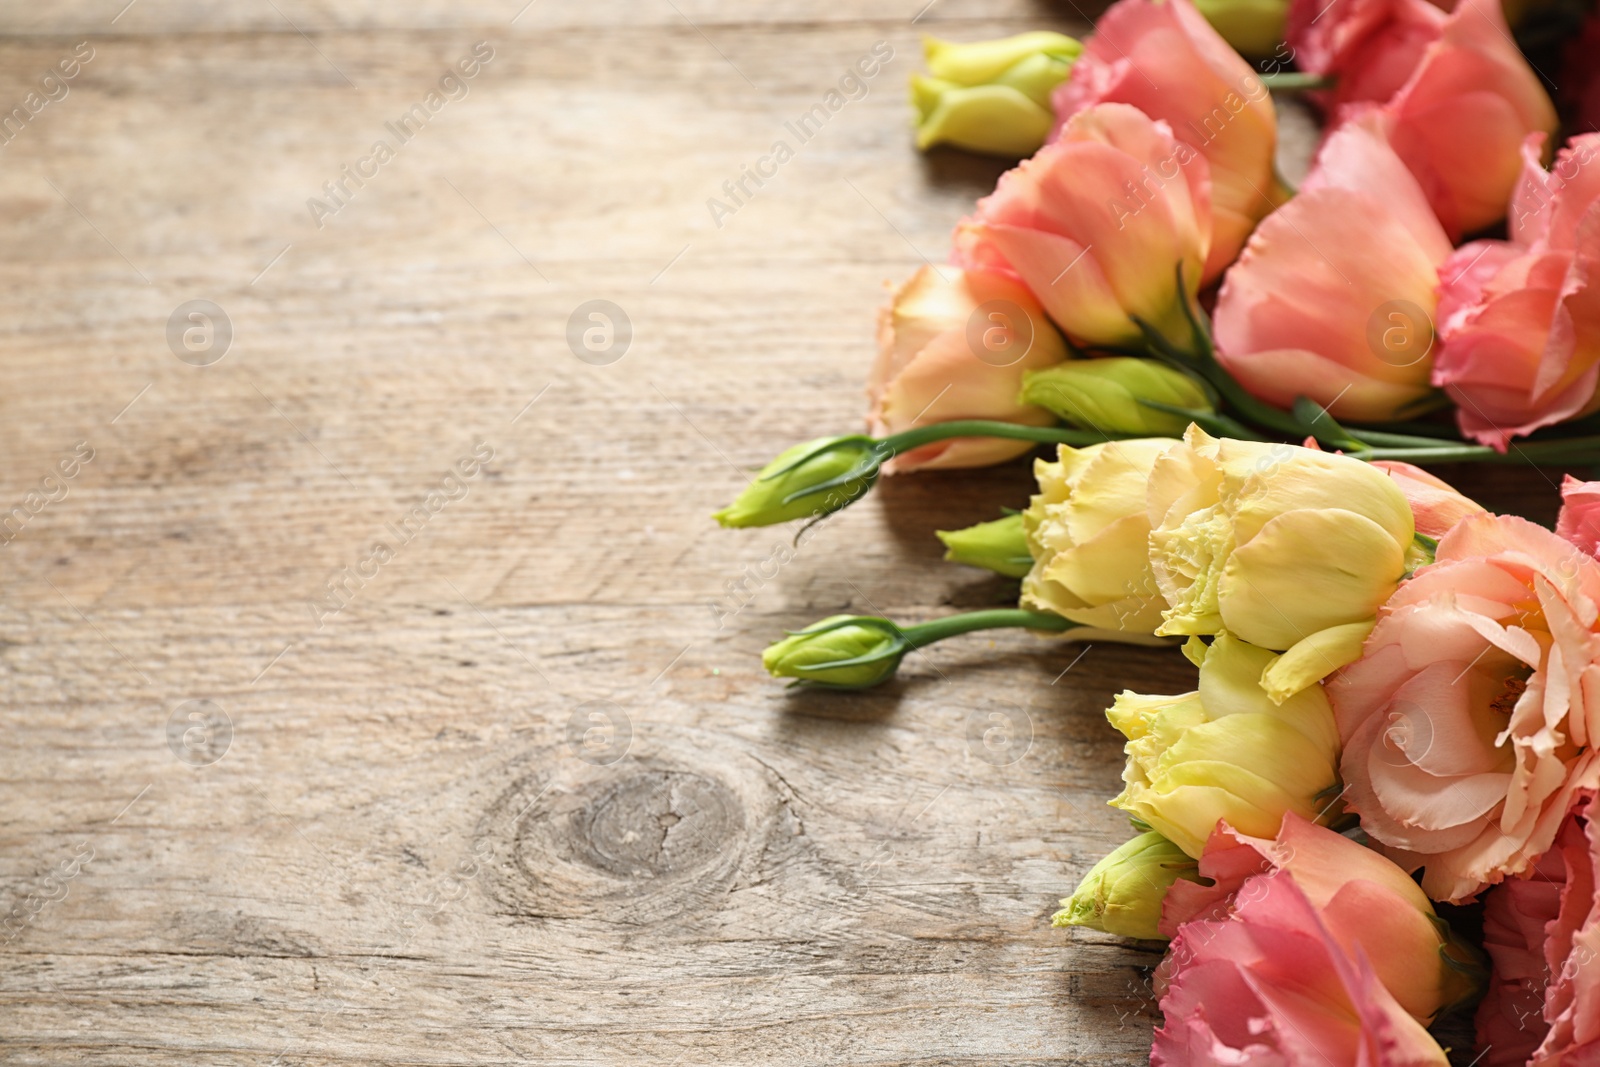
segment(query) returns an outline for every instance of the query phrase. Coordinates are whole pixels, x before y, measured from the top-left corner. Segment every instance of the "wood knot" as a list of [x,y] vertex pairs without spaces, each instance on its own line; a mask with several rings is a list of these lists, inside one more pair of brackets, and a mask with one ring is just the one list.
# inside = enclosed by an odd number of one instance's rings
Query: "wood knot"
[[692,910],[714,910],[735,880],[746,849],[748,818],[738,793],[710,774],[655,760],[627,760],[612,766],[593,767],[567,762],[576,779],[539,772],[519,779],[493,803],[478,832],[504,861],[495,865],[493,892],[514,914],[551,918],[593,917],[615,922],[650,923]]
[[735,797],[721,783],[694,772],[654,770],[637,772],[604,787],[571,817],[571,831],[578,858],[603,871],[626,878],[653,878],[696,869],[723,852],[743,829],[743,814]]

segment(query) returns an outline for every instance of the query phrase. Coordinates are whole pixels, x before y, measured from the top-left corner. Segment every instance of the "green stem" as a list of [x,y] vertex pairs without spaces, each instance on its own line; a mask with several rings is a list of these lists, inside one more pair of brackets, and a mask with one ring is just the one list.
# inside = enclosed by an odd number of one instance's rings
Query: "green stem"
[[1399,460],[1422,463],[1474,462],[1495,463],[1526,463],[1532,461],[1556,464],[1594,462],[1600,455],[1600,435],[1533,442],[1514,443],[1505,454],[1483,445],[1441,445],[1432,447],[1376,448],[1360,454],[1358,458],[1369,460]]
[[991,609],[954,615],[924,623],[902,627],[901,631],[911,648],[919,648],[947,638],[979,630],[1001,628],[1021,628],[1058,632],[1070,629],[1078,625],[1058,615],[1018,609]]
[[1429,449],[1458,446],[1462,443],[1457,440],[1392,433],[1384,431],[1361,429],[1344,425],[1344,430],[1350,437],[1369,445],[1392,448],[1418,448]]
[[1337,85],[1337,77],[1333,75],[1321,75],[1303,72],[1276,72],[1259,74],[1261,81],[1271,92],[1293,93],[1329,89]]
[[1291,414],[1257,400],[1248,394],[1213,358],[1209,357],[1203,366],[1209,379],[1230,407],[1258,425],[1298,436],[1304,436],[1307,431]]
[[930,424],[879,439],[879,446],[891,454],[897,454],[937,441],[958,437],[993,437],[1082,447],[1131,436],[1053,427],[1024,426],[1005,422],[988,420],[957,420]]
[[1435,443],[1454,443],[1460,440],[1457,430],[1452,425],[1409,421],[1398,421],[1379,424],[1346,424],[1354,432],[1370,432],[1399,433]]
[[[1363,460],[1400,460],[1416,463],[1443,462],[1471,462],[1502,463],[1538,461],[1553,463],[1595,462],[1600,456],[1600,435],[1517,443],[1505,454],[1487,446],[1340,427],[1340,431],[1371,447],[1352,454]],[[937,441],[957,437],[993,437],[1082,447],[1130,436],[1054,427],[1034,427],[987,420],[962,420],[932,424],[881,439],[879,444],[891,455]],[[1243,412],[1254,421],[1298,437],[1315,430],[1296,419],[1292,414],[1267,406],[1245,395],[1243,404],[1228,394],[1240,388],[1220,374],[1214,383],[1233,406],[1251,409]],[[999,625],[1023,625],[1014,621]]]
[[1158,331],[1138,317],[1132,319],[1145,335],[1152,355],[1198,376],[1213,387],[1219,396],[1237,412],[1258,425],[1285,433],[1304,435],[1305,429],[1294,416],[1257,400],[1249,394],[1217,360],[1209,323],[1202,309],[1193,305],[1188,297],[1183,278],[1183,266],[1180,262],[1177,268],[1177,292],[1196,344],[1196,351],[1190,352],[1176,348]]

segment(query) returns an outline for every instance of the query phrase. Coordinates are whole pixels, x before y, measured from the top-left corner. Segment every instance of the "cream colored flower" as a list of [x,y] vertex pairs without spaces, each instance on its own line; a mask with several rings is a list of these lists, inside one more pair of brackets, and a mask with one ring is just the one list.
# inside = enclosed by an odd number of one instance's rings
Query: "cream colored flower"
[[1022,518],[1034,564],[1022,584],[1023,606],[1056,613],[1076,622],[1112,631],[1150,635],[1160,623],[1164,604],[1151,571],[1148,539],[1150,530],[1145,501],[1146,487],[1159,455],[1179,442],[1156,438],[1109,442],[1080,449],[1061,445],[1056,462],[1037,460],[1034,467],[1039,489]]
[[1312,685],[1279,704],[1270,700],[1258,682],[1272,655],[1223,632],[1203,653],[1198,691],[1171,697],[1120,694],[1106,716],[1128,738],[1123,792],[1111,802],[1172,841],[1187,854],[1198,859],[1219,818],[1244,835],[1275,837],[1286,811],[1314,820],[1326,811],[1336,790],[1339,738],[1330,706],[1321,685]]
[[1208,635],[1225,630],[1260,648],[1287,653],[1293,679],[1273,687],[1273,697],[1283,697],[1354,659],[1377,613],[1406,572],[1415,532],[1413,514],[1404,494],[1387,474],[1356,459],[1291,445],[1218,439],[1191,425],[1183,444],[1165,453],[1153,467],[1148,495],[1152,572],[1169,605],[1157,634]]

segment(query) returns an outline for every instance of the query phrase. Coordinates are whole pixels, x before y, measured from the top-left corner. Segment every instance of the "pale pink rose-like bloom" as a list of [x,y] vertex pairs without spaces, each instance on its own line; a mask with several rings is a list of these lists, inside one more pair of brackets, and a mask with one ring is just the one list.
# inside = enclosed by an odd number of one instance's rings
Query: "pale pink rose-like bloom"
[[[922,425],[964,419],[984,419],[1036,426],[1054,425],[1057,419],[1044,409],[1018,402],[1023,373],[1056,365],[1068,356],[1065,346],[1032,294],[1012,276],[990,271],[947,270],[948,278],[926,265],[892,295],[880,312],[878,334],[879,349],[869,381],[869,427],[874,436],[884,436]],[[884,467],[886,472],[987,466],[1018,456],[1036,447],[1030,442],[992,438],[952,438],[899,454]]]
[[1424,868],[1423,887],[1431,898],[1461,903],[1489,886],[1525,871],[1547,850],[1575,797],[1600,783],[1600,563],[1544,528],[1515,516],[1468,515],[1440,540],[1435,563],[1420,568],[1385,604],[1358,660],[1333,675],[1326,684],[1344,746],[1341,763],[1346,805],[1360,816],[1363,827],[1403,868]]
[[[1435,912],[1424,892],[1405,872],[1381,854],[1290,811],[1275,839],[1250,838],[1221,822],[1204,849],[1199,874],[1211,883],[1176,881],[1164,897],[1159,932],[1170,939],[1189,921],[1223,919],[1236,904],[1247,880],[1271,871],[1286,871],[1313,905],[1330,935],[1348,956],[1363,955],[1384,987],[1407,1012],[1426,1026],[1444,1009],[1475,995],[1471,951],[1442,937]],[[1449,950],[1451,962],[1441,954]]]
[[[1104,104],[1079,112],[1066,123],[1057,139],[1001,177],[995,192],[978,202],[975,214],[957,226],[953,260],[963,268],[1009,271],[1033,292],[1053,320],[1072,338],[1088,346],[1138,346],[1146,340],[1136,317],[1185,351],[1196,345],[1183,302],[1194,300],[1213,231],[1206,159],[1174,137],[1169,126],[1126,104]],[[1129,199],[1134,188],[1143,189],[1144,200]]]
[[1402,491],[1411,507],[1417,533],[1438,540],[1463,519],[1486,510],[1483,506],[1465,496],[1442,479],[1416,466],[1398,461],[1374,461],[1371,466],[1384,470]]
[[1304,72],[1336,76],[1333,88],[1316,94],[1323,107],[1336,113],[1347,104],[1388,101],[1406,84],[1420,63],[1428,47],[1441,38],[1446,17],[1445,8],[1422,0],[1292,0],[1287,16],[1285,38],[1293,53],[1297,67]]
[[1557,534],[1591,556],[1600,556],[1600,482],[1579,480],[1566,474],[1561,487],[1562,504],[1556,527]]
[[1328,138],[1299,194],[1260,223],[1240,259],[1225,275],[1215,310],[1214,329],[1218,358],[1251,395],[1285,409],[1303,395],[1329,408],[1336,418],[1384,422],[1428,395],[1437,268],[1451,253],[1451,244],[1414,179],[1370,121],[1348,123]]
[[1187,0],[1119,0],[1102,14],[1066,82],[1056,89],[1053,100],[1058,118],[1056,138],[1076,114],[1099,103],[1125,103],[1166,124],[1178,139],[1202,154],[1209,164],[1215,232],[1205,263],[1203,284],[1208,284],[1237,257],[1256,222],[1286,198],[1273,167],[1277,140],[1276,114],[1267,87],[1251,67]]
[[1585,796],[1563,824],[1551,851],[1541,858],[1529,877],[1511,880],[1490,890],[1485,899],[1484,945],[1493,962],[1493,975],[1476,1019],[1479,1044],[1486,1047],[1485,1067],[1555,1067],[1593,1063],[1600,1059],[1600,902],[1595,898],[1600,873],[1600,833],[1589,813],[1600,814],[1592,795]]
[[1348,952],[1330,930],[1307,895],[1287,871],[1246,878],[1225,918],[1193,920],[1180,927],[1157,974],[1166,981],[1160,1004],[1166,1022],[1154,1035],[1151,1067],[1241,1067],[1246,1064],[1297,1067],[1445,1067],[1445,1053],[1382,985],[1363,951]]
[[1600,134],[1587,134],[1569,140],[1548,172],[1539,163],[1544,135],[1532,133],[1522,147],[1523,174],[1512,201],[1509,241],[1487,240],[1464,244],[1443,266],[1438,316],[1441,345],[1435,360],[1434,379],[1458,405],[1458,422],[1464,434],[1504,451],[1512,438],[1590,413],[1600,406],[1600,171]]

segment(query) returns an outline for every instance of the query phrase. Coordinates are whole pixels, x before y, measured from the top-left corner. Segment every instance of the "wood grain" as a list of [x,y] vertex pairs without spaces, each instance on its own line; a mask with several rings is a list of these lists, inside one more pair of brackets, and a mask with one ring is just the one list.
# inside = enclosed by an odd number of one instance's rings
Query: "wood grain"
[[[1136,1064],[1148,1050],[1151,950],[1047,927],[1057,898],[1128,830],[1104,801],[1117,790],[1121,749],[1100,712],[1120,687],[1176,692],[1192,675],[1178,655],[1001,635],[930,648],[885,689],[852,697],[792,694],[762,676],[757,654],[780,630],[844,608],[917,620],[1014,596],[1008,584],[941,564],[931,530],[984,519],[1027,495],[1026,467],[898,480],[830,524],[772,578],[756,578],[789,531],[722,532],[707,519],[761,461],[797,438],[856,425],[880,286],[943,254],[948,229],[1001,170],[988,161],[910,149],[903,89],[922,31],[977,37],[1042,25],[1082,30],[1079,16],[1022,2],[903,4],[560,3],[476,2],[215,4],[72,0],[0,10],[0,103],[23,100],[44,70],[88,40],[94,59],[1,150],[0,512],[20,504],[27,519],[0,549],[1,903],[11,910],[0,977],[0,1043],[6,1063],[847,1063]],[[895,50],[884,72],[720,229],[704,204],[880,40]],[[494,58],[319,229],[305,205],[482,40]],[[624,307],[634,336],[619,362],[593,367],[567,348],[568,315],[593,298]],[[201,298],[221,306],[234,332],[225,357],[205,367],[179,361],[165,336],[175,308]],[[1554,512],[1545,476],[1523,467],[1472,480],[1499,505]],[[427,521],[368,577],[346,577],[420,502]],[[82,443],[93,453],[59,493],[43,480]],[[477,448],[493,456],[469,477],[449,473]],[[343,582],[349,603],[330,613],[328,583]]]

